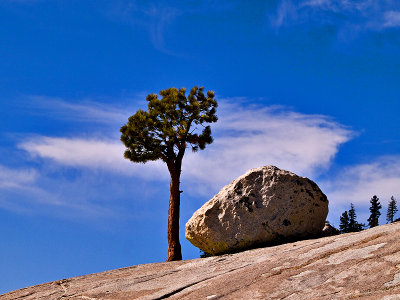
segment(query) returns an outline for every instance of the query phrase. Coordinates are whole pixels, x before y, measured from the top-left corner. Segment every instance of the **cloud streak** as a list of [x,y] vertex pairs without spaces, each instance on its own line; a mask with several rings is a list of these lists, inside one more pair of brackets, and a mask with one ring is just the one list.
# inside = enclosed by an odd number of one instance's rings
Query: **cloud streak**
[[[274,165],[314,179],[328,170],[341,145],[352,139],[356,133],[326,116],[301,114],[283,107],[273,106],[266,107],[245,103],[246,99],[221,99],[218,111],[219,121],[212,126],[215,141],[206,150],[195,153],[188,151],[183,162],[182,182],[184,191],[193,196],[204,195],[210,196],[232,180],[251,168],[267,165]],[[113,215],[112,211],[119,208],[103,199],[100,191],[92,181],[100,175],[103,181],[113,177],[119,180],[135,182],[132,188],[145,182],[161,182],[168,185],[169,175],[166,166],[160,161],[143,164],[135,164],[123,159],[124,147],[121,142],[108,136],[92,137],[62,137],[32,136],[17,146],[25,151],[41,166],[47,166],[40,171],[29,169],[15,170],[0,166],[0,190],[9,190],[17,186],[22,194],[30,194],[26,198],[42,205],[47,203],[53,207],[59,207],[66,214],[76,212],[92,215]],[[346,210],[351,202],[355,204],[361,221],[367,218],[368,201],[376,193],[383,203],[393,195],[400,198],[400,156],[380,157],[369,163],[343,167],[340,173],[332,175],[329,180],[319,181],[319,185],[327,195],[331,204],[330,220],[337,221],[342,211]],[[114,109],[94,103],[92,108],[88,103],[84,105],[70,105],[64,110],[60,109],[60,118],[63,112],[72,112],[84,119],[96,118],[96,110],[101,116]],[[70,180],[62,174],[70,169],[76,169],[86,179]],[[112,114],[102,126],[107,127],[121,122],[120,115],[116,116]],[[112,183],[107,189],[119,189],[127,183]],[[54,107],[48,106],[53,112],[56,107],[64,107],[64,103],[61,99]],[[56,190],[43,187],[52,186],[55,182],[62,183]],[[19,199],[16,203],[1,203],[0,205],[10,207],[18,204]],[[59,179],[52,179],[50,173],[61,174]],[[20,207],[25,207],[27,202],[22,201]],[[116,196],[123,202],[123,194]]]
[[62,217],[75,218],[78,216],[91,217],[116,217],[115,211],[116,205],[111,209],[110,205],[101,201],[102,196],[87,182],[81,179],[83,175],[77,180],[71,180],[60,174],[55,175],[54,170],[49,172],[40,172],[39,169],[28,168],[24,169],[20,168],[11,168],[0,165],[0,208],[21,213],[34,214],[42,214],[48,212],[52,215],[57,215]]
[[165,179],[166,175],[161,162],[150,162],[146,164],[133,164],[123,158],[124,147],[121,142],[113,140],[103,139],[63,138],[38,136],[20,144],[19,148],[25,150],[33,156],[54,162],[65,166],[77,168],[86,168],[96,170],[105,170],[130,175],[136,175],[147,179],[152,178],[156,173],[158,179]]
[[34,183],[38,176],[37,172],[33,169],[20,169],[18,170],[5,167],[0,165],[0,189],[20,189],[25,188],[27,184]]
[[[199,187],[216,189],[228,183],[248,169],[270,164],[309,176],[313,176],[323,169],[328,167],[341,145],[351,139],[353,132],[341,125],[334,122],[325,116],[300,114],[276,107],[245,107],[239,104],[233,104],[231,99],[220,101],[219,121],[213,127],[213,134],[216,140],[207,150],[196,153],[188,152],[184,159],[183,166],[183,172],[187,181],[196,182]],[[100,169],[145,178],[164,180],[168,179],[167,169],[161,161],[139,164],[133,164],[123,158],[124,146],[118,141],[109,138],[97,139],[36,136],[18,145],[34,157],[69,167],[92,169]]]
[[376,158],[372,161],[367,163],[351,165],[341,168],[340,172],[331,175],[329,179],[319,182],[319,185],[327,196],[330,202],[330,209],[328,218],[334,225],[338,226],[340,217],[343,212],[350,209],[350,203],[354,204],[356,209],[358,221],[365,224],[370,214],[368,210],[370,206],[369,202],[373,195],[377,195],[382,206],[380,224],[385,224],[385,220],[388,201],[392,195],[398,200],[400,199],[400,156],[384,156]]
[[149,33],[149,38],[155,49],[164,53],[172,55],[176,54],[168,49],[168,46],[165,41],[165,35],[168,28],[173,22],[182,12],[177,7],[162,2],[156,3],[148,3],[144,2],[142,3],[131,1],[119,1],[113,3],[107,13],[108,16],[115,20],[121,21],[127,24],[133,28],[139,27],[144,29]]
[[[40,179],[40,173],[36,170],[32,168],[19,169],[7,167],[0,165],[0,207],[22,212],[26,212],[28,207],[35,203],[44,205],[58,206],[64,204],[56,196],[52,195],[38,186],[38,182]],[[7,200],[10,197],[15,199],[11,201]],[[35,199],[34,202],[30,200]]]
[[384,18],[385,23],[384,21],[383,27],[387,28],[394,27],[400,27],[400,11],[389,11],[385,13]]
[[79,122],[89,122],[109,124],[121,122],[121,120],[126,120],[129,116],[127,109],[123,109],[93,101],[82,101],[79,103],[72,103],[60,98],[55,98],[40,96],[29,96],[24,102],[24,107],[30,108],[30,113],[42,114],[49,118],[60,120]]
[[[219,121],[211,126],[215,140],[205,151],[192,153],[189,149],[183,160],[182,189],[191,196],[210,196],[248,169],[266,165],[274,165],[294,172],[300,175],[315,178],[329,168],[341,145],[354,137],[355,133],[350,129],[323,115],[310,115],[298,113],[284,107],[274,106],[260,106],[246,103],[246,99],[234,98],[230,99],[220,99],[218,113]],[[32,181],[27,185],[48,193],[40,197],[28,197],[37,202],[43,199],[65,210],[62,214],[77,212],[100,215],[119,209],[117,203],[124,203],[124,194],[115,195],[115,191],[125,190],[121,186],[132,186],[132,193],[138,193],[138,199],[147,199],[145,195],[135,189],[144,184],[167,186],[169,179],[168,171],[163,162],[159,161],[142,164],[135,164],[123,158],[124,147],[117,137],[110,137],[108,127],[113,127],[128,118],[120,119],[120,114],[101,118],[108,121],[99,125],[103,136],[77,136],[67,137],[31,136],[18,144],[19,148],[27,152],[39,167],[40,171],[34,171],[35,176],[40,176],[39,182]],[[58,100],[47,106],[49,111],[60,111],[59,117],[63,118],[73,112],[75,116],[79,116],[78,120],[73,117],[70,121],[96,119],[96,112],[101,116],[118,110],[93,103],[93,107],[88,104],[67,105],[64,101]],[[102,195],[102,189],[114,190],[114,197],[120,199],[112,205]],[[327,188],[328,196],[335,202],[340,203],[337,199],[341,197],[334,189]],[[69,169],[83,179],[71,180],[68,175]],[[98,180],[108,182],[107,187],[99,186]],[[58,189],[51,188],[54,184],[58,185]],[[325,182],[326,186],[330,187],[329,182]]]
[[334,179],[322,183],[326,190],[330,200],[334,206],[347,207],[351,203],[365,206],[369,206],[368,202],[374,194],[383,200],[382,204],[385,204],[393,194],[396,198],[400,196],[400,156],[385,156],[376,159],[373,162],[345,167]]
[[354,34],[358,32],[367,31],[381,31],[388,28],[396,28],[400,27],[400,5],[392,0],[382,0],[378,1],[370,0],[351,1],[347,0],[304,0],[300,1],[282,0],[279,3],[275,14],[270,16],[270,24],[276,29],[297,25],[311,23],[315,25],[333,25],[338,28],[339,34],[344,35]]
[[118,0],[107,6],[107,10],[106,15],[113,20],[125,23],[134,29],[138,28],[143,29],[148,32],[149,39],[155,49],[166,54],[174,56],[185,56],[188,54],[182,53],[180,49],[173,49],[167,40],[176,39],[176,36],[172,36],[170,32],[171,28],[178,22],[180,17],[201,15],[213,13],[222,13],[233,8],[237,5],[236,1],[230,1],[222,0],[216,1],[210,0],[194,1],[134,1]]
[[304,176],[314,176],[328,167],[336,154],[340,145],[351,139],[354,133],[350,130],[324,116],[316,115],[306,115],[290,111],[277,107],[244,107],[240,105],[223,103],[221,106],[220,119],[215,127],[215,141],[208,150],[188,155],[187,160],[184,164],[184,172],[189,174],[199,181],[215,187],[226,184],[249,169],[265,165],[275,165],[281,168],[293,171]]

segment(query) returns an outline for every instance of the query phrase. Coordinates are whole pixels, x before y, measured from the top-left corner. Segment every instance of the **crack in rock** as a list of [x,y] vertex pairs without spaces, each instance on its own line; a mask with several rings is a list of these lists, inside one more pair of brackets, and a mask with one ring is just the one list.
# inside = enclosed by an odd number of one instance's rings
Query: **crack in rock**
[[240,267],[229,270],[225,272],[221,273],[217,275],[211,276],[186,285],[173,291],[154,299],[155,300],[157,300],[166,299],[179,293],[186,289],[195,285],[199,283],[207,281],[218,277],[235,271],[246,267],[252,264],[247,264]]
[[154,300],[157,300],[166,299],[184,290],[185,289],[190,287],[203,281],[204,280],[201,280],[194,282],[184,286],[169,293],[165,294],[164,295],[157,298],[154,298]]
[[400,273],[398,273],[394,275],[394,279],[391,281],[384,284],[385,287],[392,287],[396,286],[400,284]]
[[[164,272],[166,273],[159,275],[161,274],[155,274],[139,277],[135,278],[134,281],[135,284],[140,283],[142,283],[156,279],[157,279],[176,273],[180,271],[178,270],[172,270],[174,271]],[[140,280],[137,280],[138,279]]]
[[58,300],[63,298],[66,297],[67,289],[67,288],[64,284],[68,282],[68,280],[67,279],[63,279],[59,281],[56,284],[60,286],[62,288],[63,292],[63,294],[59,297],[57,298]]

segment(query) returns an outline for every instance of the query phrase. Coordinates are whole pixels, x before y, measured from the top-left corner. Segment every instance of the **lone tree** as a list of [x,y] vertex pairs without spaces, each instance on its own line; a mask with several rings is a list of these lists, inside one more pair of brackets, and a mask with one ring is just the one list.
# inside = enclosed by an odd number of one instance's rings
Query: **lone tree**
[[186,88],[170,88],[160,91],[161,100],[156,94],[149,94],[146,99],[148,103],[148,111],[139,110],[129,118],[127,124],[121,127],[121,140],[127,148],[124,154],[125,158],[137,163],[145,163],[149,161],[155,161],[160,159],[166,163],[171,177],[167,235],[168,239],[168,261],[182,260],[181,247],[179,240],[180,181],[182,161],[186,148],[190,147],[195,153],[199,149],[203,150],[207,144],[211,144],[213,140],[210,127],[203,124],[216,122],[218,119],[216,115],[217,102],[214,98],[214,92],[208,91],[206,96],[203,87],[193,87],[186,98]]
[[380,210],[382,207],[379,201],[379,199],[375,194],[371,199],[370,201],[371,205],[369,209],[370,211],[370,216],[367,221],[370,228],[374,227],[379,225],[379,218],[381,214]]
[[398,211],[395,198],[392,195],[390,202],[389,201],[388,207],[386,219],[388,223],[393,223],[394,219],[394,217],[397,211]]

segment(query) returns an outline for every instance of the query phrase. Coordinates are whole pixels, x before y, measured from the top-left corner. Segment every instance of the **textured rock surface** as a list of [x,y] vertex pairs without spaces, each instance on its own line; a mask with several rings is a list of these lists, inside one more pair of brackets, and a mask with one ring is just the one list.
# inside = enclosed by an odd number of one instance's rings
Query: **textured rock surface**
[[400,223],[394,223],[359,232],[304,241],[272,247],[256,249],[234,254],[184,261],[148,264],[57,281],[15,291],[0,296],[0,300],[19,299],[93,299],[202,299],[355,299],[382,299],[389,300],[400,299]]
[[186,237],[192,244],[206,252],[214,255],[238,251],[256,246],[313,236],[320,234],[325,224],[326,217],[328,213],[328,200],[315,183],[308,179],[273,166],[267,166],[250,170],[225,187],[209,201],[196,211],[186,225]]
[[322,230],[322,236],[331,236],[340,234],[340,231],[336,228],[332,226],[329,222],[325,222],[325,225],[323,229]]

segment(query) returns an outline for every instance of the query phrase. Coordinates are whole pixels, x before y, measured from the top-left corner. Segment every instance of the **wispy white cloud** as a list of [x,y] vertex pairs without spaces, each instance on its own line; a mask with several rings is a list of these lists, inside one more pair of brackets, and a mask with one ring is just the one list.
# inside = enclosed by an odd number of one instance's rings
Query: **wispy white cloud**
[[129,117],[129,110],[89,100],[80,101],[79,103],[73,103],[64,99],[39,96],[29,96],[24,101],[24,107],[29,108],[31,113],[42,114],[48,118],[78,122],[110,123],[116,123],[125,120]]
[[50,160],[59,164],[71,167],[97,169],[121,173],[129,175],[135,175],[149,179],[151,178],[158,179],[165,179],[167,174],[165,169],[160,161],[150,162],[146,164],[133,164],[123,158],[124,147],[121,142],[107,139],[102,140],[94,139],[72,138],[65,138],[37,136],[27,141],[19,144],[19,148],[29,152],[32,156]]
[[276,13],[276,14],[270,17],[270,21],[274,28],[279,28],[286,25],[292,24],[298,17],[298,6],[293,3],[292,1],[288,0],[282,0],[278,6]]
[[277,29],[290,26],[309,23],[324,25],[335,25],[342,36],[347,32],[353,36],[356,32],[367,31],[381,31],[386,28],[393,27],[400,27],[399,15],[400,9],[399,3],[389,0],[362,0],[358,1],[342,0],[305,0],[299,1],[285,0],[281,0],[274,15],[270,15],[270,21],[272,26]]
[[[206,150],[195,153],[188,151],[184,158],[182,180],[184,190],[192,195],[211,195],[224,185],[251,168],[267,165],[274,165],[314,179],[328,169],[342,144],[350,140],[355,134],[352,130],[334,121],[327,116],[302,114],[284,107],[251,105],[244,99],[221,99],[218,111],[219,121],[211,126],[215,140]],[[70,168],[76,169],[85,174],[84,184],[79,180],[70,182],[66,177],[63,181],[52,181],[51,174],[42,174],[32,169],[23,169],[15,170],[0,166],[0,189],[19,187],[32,190],[25,193],[36,194],[33,198],[38,202],[42,199],[52,205],[59,206],[70,212],[79,211],[100,215],[105,214],[111,215],[114,209],[98,200],[102,197],[89,182],[101,172],[102,176],[116,176],[134,182],[161,181],[167,185],[169,178],[166,166],[160,161],[143,164],[135,164],[123,159],[124,146],[118,139],[107,136],[99,137],[58,137],[32,136],[19,144],[19,148],[27,151],[38,164],[50,169],[53,174],[62,173]],[[375,194],[385,202],[392,195],[400,198],[400,156],[379,158],[369,163],[344,167],[340,173],[332,175],[330,179],[318,182],[330,201],[330,219],[336,221],[343,210],[348,209],[350,202],[354,203],[357,209],[363,208],[360,218],[365,222],[369,199]],[[70,111],[85,118],[95,118],[118,110],[92,103],[69,105],[60,100],[55,107],[66,107]],[[127,116],[121,113],[102,118],[109,121],[101,126],[111,126],[126,120]],[[56,182],[65,182],[58,193],[43,186],[52,186]],[[39,176],[42,180],[41,187],[36,184]],[[48,109],[55,111],[54,106]],[[116,190],[122,189],[117,185]]]
[[134,28],[138,27],[146,30],[149,34],[149,38],[155,49],[168,54],[175,55],[175,53],[171,51],[166,43],[165,38],[166,32],[169,27],[182,12],[178,7],[165,2],[141,2],[141,3],[134,1],[117,1],[112,4],[107,12],[107,15],[112,18],[130,25]]
[[3,166],[0,165],[0,189],[9,188],[25,188],[27,184],[33,183],[38,177],[37,172],[33,169],[14,169]]
[[324,184],[329,192],[330,196],[336,204],[347,204],[351,202],[357,204],[362,204],[369,200],[374,194],[389,200],[392,195],[396,195],[400,196],[400,156],[389,156],[387,157],[381,157],[370,163],[363,164],[347,167],[338,174],[335,179]]
[[400,27],[400,11],[389,11],[385,13],[384,18],[384,22],[383,27]]
[[176,8],[170,7],[151,7],[150,9],[144,12],[150,17],[150,24],[148,27],[150,34],[151,40],[156,49],[165,52],[169,54],[174,54],[169,49],[168,51],[165,41],[165,37],[164,39],[166,29],[173,21],[179,14],[179,12]]
[[0,208],[21,213],[34,214],[46,214],[57,215],[61,217],[70,217],[74,218],[81,217],[116,217],[115,209],[117,205],[112,208],[98,200],[102,198],[89,183],[81,180],[71,180],[67,179],[63,176],[57,176],[54,179],[54,174],[44,172],[31,168],[11,168],[0,165]]
[[23,211],[24,207],[18,204],[34,198],[35,202],[48,205],[62,205],[62,202],[55,196],[50,194],[41,188],[37,186],[37,183],[40,178],[40,175],[38,171],[32,168],[11,168],[0,165],[0,191],[2,195],[11,194],[24,195],[16,198],[19,200],[7,201],[5,197],[0,197],[0,207],[12,208],[15,210]]
[[[302,114],[276,107],[265,107],[245,106],[238,104],[232,104],[232,100],[220,100],[219,120],[213,127],[213,134],[216,140],[207,150],[196,153],[188,152],[183,163],[183,172],[186,180],[197,183],[196,186],[206,188],[219,188],[244,172],[248,169],[270,164],[305,175],[311,176],[328,167],[337,152],[340,145],[348,141],[354,135],[350,130],[324,116]],[[78,168],[101,169],[139,177],[166,180],[168,176],[167,170],[161,161],[139,164],[133,164],[123,158],[124,146],[118,141],[107,138],[101,139],[68,138],[36,136],[26,141],[22,142],[19,147],[34,156],[67,166]]]
[[139,28],[148,32],[150,41],[156,50],[174,56],[179,56],[186,55],[178,48],[173,49],[172,45],[167,41],[176,40],[176,35],[173,36],[171,30],[177,23],[180,17],[194,16],[198,17],[198,15],[214,13],[221,14],[237,6],[237,1],[232,1],[222,0],[216,1],[212,0],[192,1],[143,1],[117,0],[112,2],[107,8],[106,16],[112,19],[129,25],[134,29]]
[[275,107],[245,107],[235,104],[222,103],[221,107],[220,118],[215,127],[215,142],[207,150],[193,154],[189,154],[183,166],[184,172],[206,186],[219,187],[229,182],[249,169],[265,165],[275,165],[284,169],[290,170],[304,176],[314,176],[328,167],[341,145],[351,139],[354,133],[350,130],[324,116],[302,114]]
[[342,212],[349,209],[351,203],[355,204],[356,208],[361,211],[360,217],[360,221],[365,222],[368,217],[368,213],[369,201],[373,195],[377,195],[380,199],[383,207],[382,214],[384,217],[387,203],[392,195],[400,200],[400,156],[385,156],[374,159],[372,162],[344,167],[339,173],[334,175],[328,180],[321,182],[320,185],[327,195],[330,202],[330,207],[333,208],[330,214],[330,218],[337,220]]
[[362,1],[337,0],[310,0],[306,1],[301,1],[298,7],[309,7],[322,10],[336,12],[342,12],[349,11],[347,12],[363,11],[367,10],[371,8],[377,8],[382,5],[384,1],[360,0]]

